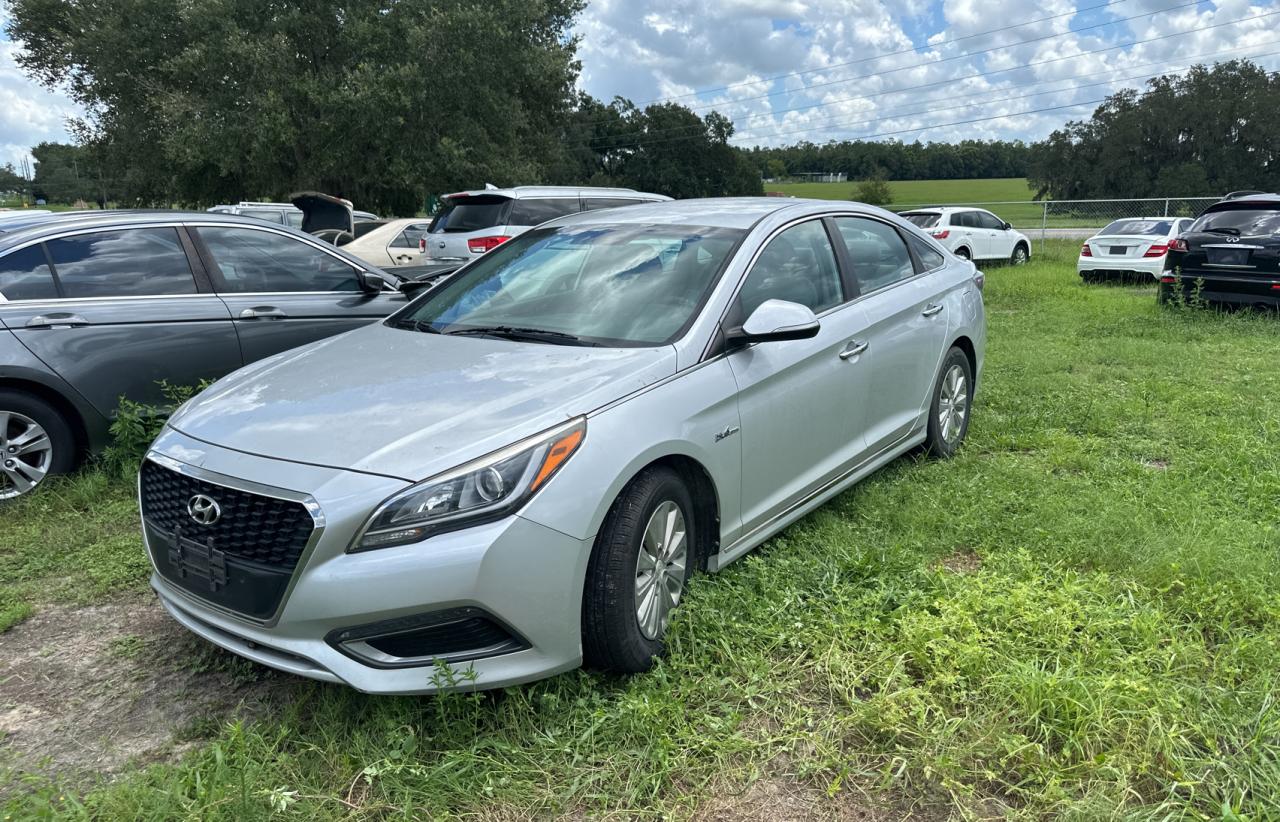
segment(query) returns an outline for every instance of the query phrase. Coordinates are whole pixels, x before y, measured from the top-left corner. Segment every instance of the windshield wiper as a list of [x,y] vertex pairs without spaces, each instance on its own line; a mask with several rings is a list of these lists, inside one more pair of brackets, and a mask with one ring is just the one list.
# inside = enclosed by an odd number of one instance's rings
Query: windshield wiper
[[464,335],[493,336],[516,340],[544,340],[561,344],[591,346],[598,344],[584,341],[579,336],[557,331],[526,327],[500,326],[473,327],[443,332],[449,335]]
[[430,323],[426,321],[413,319],[403,318],[388,323],[389,327],[420,332],[438,334],[442,333]]
[[1238,229],[1233,227],[1207,227],[1200,230],[1207,233],[1218,233],[1236,236],[1240,236],[1242,232]]

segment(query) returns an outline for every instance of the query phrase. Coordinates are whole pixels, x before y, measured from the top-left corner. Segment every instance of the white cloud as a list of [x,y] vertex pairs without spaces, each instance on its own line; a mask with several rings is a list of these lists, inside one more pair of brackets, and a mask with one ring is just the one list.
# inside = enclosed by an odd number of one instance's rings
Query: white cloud
[[70,141],[66,126],[67,119],[80,115],[80,109],[63,95],[49,92],[26,77],[19,69],[14,58],[19,49],[18,43],[0,41],[0,164],[13,163],[16,167],[22,157],[30,158],[29,148],[43,141]]

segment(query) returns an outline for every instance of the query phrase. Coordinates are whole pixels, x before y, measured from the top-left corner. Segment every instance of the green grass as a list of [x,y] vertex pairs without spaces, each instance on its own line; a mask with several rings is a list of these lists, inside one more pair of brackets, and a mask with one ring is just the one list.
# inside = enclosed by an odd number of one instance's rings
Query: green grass
[[[473,813],[490,817],[551,815],[686,816],[762,777],[811,786],[836,803],[869,795],[939,816],[1096,819],[1269,818],[1280,796],[1280,403],[1280,327],[1274,317],[1158,309],[1150,288],[1084,286],[1073,272],[1075,243],[1052,243],[1033,265],[988,272],[989,357],[968,446],[951,462],[903,458],[718,575],[698,578],[674,624],[670,657],[650,674],[623,679],[578,672],[498,693],[387,699],[280,678],[292,706],[267,720],[228,726],[177,764],[159,764],[80,791],[39,783],[6,806],[12,816],[266,820],[277,808],[296,818],[407,819]],[[98,488],[99,522],[77,533],[109,532],[80,564],[105,564],[95,595],[142,583],[126,490]],[[6,526],[74,550],[57,519],[86,509],[63,487],[4,512]],[[0,542],[4,584],[33,597],[31,582],[60,576],[34,559],[26,539]]]

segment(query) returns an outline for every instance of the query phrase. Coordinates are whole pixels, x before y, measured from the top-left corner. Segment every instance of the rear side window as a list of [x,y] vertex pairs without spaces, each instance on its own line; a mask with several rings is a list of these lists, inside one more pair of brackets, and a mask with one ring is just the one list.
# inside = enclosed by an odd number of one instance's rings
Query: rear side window
[[224,284],[219,290],[228,293],[314,292],[357,291],[359,286],[354,267],[303,241],[271,231],[240,228],[206,228],[198,229],[223,278]]
[[942,266],[945,262],[944,256],[927,242],[915,236],[910,236],[910,243],[921,263],[922,271],[931,271]]
[[453,202],[439,214],[433,224],[433,232],[461,233],[486,229],[504,224],[507,211],[512,201],[506,197],[484,196],[461,198]]
[[928,229],[937,226],[941,215],[936,213],[904,213],[899,215],[918,227]]
[[[249,209],[240,210],[238,215],[258,219],[277,224],[284,224],[285,220],[284,217],[285,213],[281,210],[271,209],[270,210],[264,209],[255,210]],[[301,219],[297,225],[301,226]]]
[[289,226],[301,229],[305,215],[300,211],[284,212]]
[[951,215],[950,224],[955,227],[978,228],[977,214],[974,212],[959,212]]
[[534,226],[570,214],[576,213],[580,211],[578,198],[539,198],[519,199],[514,201],[508,223],[512,225],[525,226]]
[[196,288],[187,256],[176,229],[171,227],[130,229],[83,234],[51,240],[46,243],[65,298],[126,297],[195,294]]
[[905,243],[894,228],[878,221],[855,217],[842,217],[835,220],[839,234],[845,245],[862,293],[867,293],[914,276],[915,270]]
[[390,244],[391,247],[402,248],[410,248],[417,249],[419,245],[419,241],[427,232],[428,225],[424,224],[411,224],[398,234]]
[[41,245],[37,244],[9,254],[0,259],[0,293],[9,301],[55,299],[58,295],[52,272],[48,265]]
[[586,210],[588,211],[633,205],[649,201],[627,198],[615,198],[589,197],[585,199]]

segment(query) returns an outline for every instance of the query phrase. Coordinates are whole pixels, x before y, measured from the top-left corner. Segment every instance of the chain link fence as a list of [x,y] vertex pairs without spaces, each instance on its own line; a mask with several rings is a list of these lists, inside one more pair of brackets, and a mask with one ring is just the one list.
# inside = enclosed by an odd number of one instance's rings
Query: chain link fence
[[1032,238],[1043,241],[1051,238],[1086,239],[1116,219],[1154,217],[1196,217],[1209,205],[1222,199],[1217,197],[1175,197],[1169,198],[1095,200],[1061,200],[1002,202],[892,204],[890,208],[896,212],[932,207],[967,207],[982,208],[995,214]]

